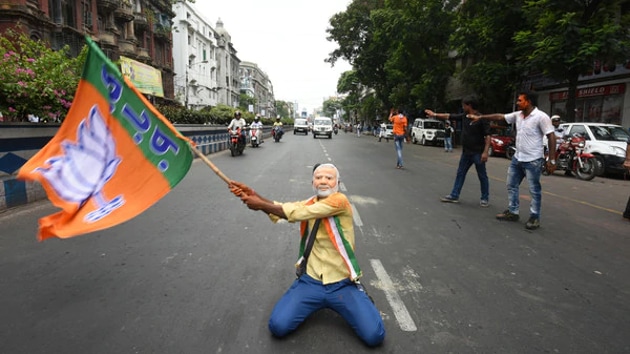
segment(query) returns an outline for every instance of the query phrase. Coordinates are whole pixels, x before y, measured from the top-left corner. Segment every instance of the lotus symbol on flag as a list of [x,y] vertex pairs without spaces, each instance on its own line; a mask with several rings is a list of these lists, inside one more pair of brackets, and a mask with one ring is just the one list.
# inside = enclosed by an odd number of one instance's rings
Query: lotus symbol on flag
[[47,180],[58,196],[71,203],[77,203],[82,207],[91,198],[97,205],[97,209],[87,214],[84,220],[88,222],[96,222],[122,206],[125,202],[124,197],[120,195],[108,201],[103,194],[102,189],[112,177],[121,161],[115,154],[116,144],[96,104],[90,109],[89,118],[82,120],[77,129],[77,141],[64,140],[61,145],[65,154],[47,159],[45,167],[35,169]]

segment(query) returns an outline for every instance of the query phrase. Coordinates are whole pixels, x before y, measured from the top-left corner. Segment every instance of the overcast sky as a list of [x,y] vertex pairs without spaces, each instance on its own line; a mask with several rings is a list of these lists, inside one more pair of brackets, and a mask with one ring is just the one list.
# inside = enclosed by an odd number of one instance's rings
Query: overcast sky
[[275,99],[298,103],[299,111],[306,109],[309,113],[321,106],[324,99],[336,94],[336,84],[341,73],[351,69],[350,65],[344,61],[337,62],[334,67],[324,61],[337,46],[335,42],[326,41],[326,30],[329,26],[329,19],[336,13],[345,11],[351,0],[218,0],[196,0],[193,7],[198,9],[203,17],[215,28],[219,18],[223,21],[224,27],[229,33],[240,60],[256,63],[268,76],[274,87]]

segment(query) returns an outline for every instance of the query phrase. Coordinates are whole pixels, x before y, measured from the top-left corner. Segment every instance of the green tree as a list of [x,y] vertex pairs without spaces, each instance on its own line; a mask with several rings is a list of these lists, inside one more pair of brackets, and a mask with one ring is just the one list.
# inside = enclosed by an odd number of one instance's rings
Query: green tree
[[518,52],[518,59],[528,64],[532,71],[537,70],[559,82],[568,84],[568,100],[566,106],[566,119],[571,122],[575,120],[576,95],[579,76],[588,73],[596,60],[614,65],[627,59],[630,53],[629,28],[630,14],[622,12],[622,5],[627,7],[627,0],[580,0],[568,1],[546,0],[531,0],[526,2],[523,8],[529,28],[519,31],[515,36]]
[[342,100],[341,105],[348,116],[343,118],[348,121],[354,123],[358,118],[360,107],[360,100],[362,87],[358,79],[357,72],[353,70],[342,73],[338,81],[337,88],[337,92],[345,95],[344,99]]
[[290,109],[290,107],[288,103],[284,101],[280,100],[276,100],[275,103],[276,110],[276,114],[281,116],[282,117],[287,117],[291,118]]
[[513,37],[518,31],[522,30],[528,26],[528,22],[524,20],[521,6],[511,0],[470,0],[463,3],[457,14],[455,25],[456,30],[452,32],[450,44],[457,54],[466,64],[462,65],[455,74],[463,84],[477,94],[484,104],[484,109],[494,111],[504,111],[513,99],[514,92],[521,81],[521,75],[525,72],[516,60]]
[[256,98],[248,95],[244,93],[241,93],[239,97],[239,108],[244,112],[249,112],[249,106],[251,105],[255,107],[255,106],[257,102]]
[[340,47],[331,53],[326,61],[334,64],[340,58],[346,59],[352,65],[359,83],[373,90],[374,102],[386,107],[401,106],[410,109],[417,109],[426,104],[443,100],[443,91],[452,72],[452,66],[449,61],[444,60],[448,51],[448,37],[451,31],[454,1],[445,2],[441,0],[409,0],[369,1],[355,0],[348,6],[347,10],[332,17],[330,21],[329,40],[337,42]]
[[372,17],[374,25],[374,41],[380,43],[378,47],[390,46],[386,53],[387,59],[384,66],[386,85],[389,96],[385,98],[380,95],[384,102],[391,102],[393,106],[405,108],[411,114],[429,104],[444,100],[444,93],[447,82],[453,71],[453,66],[451,60],[445,60],[449,51],[448,38],[452,30],[452,24],[454,15],[453,6],[459,2],[438,0],[415,0],[411,1],[393,0],[387,2],[385,8],[374,11]]
[[331,98],[324,101],[322,110],[324,115],[328,117],[335,117],[339,111],[340,112],[343,108],[341,99],[335,98]]

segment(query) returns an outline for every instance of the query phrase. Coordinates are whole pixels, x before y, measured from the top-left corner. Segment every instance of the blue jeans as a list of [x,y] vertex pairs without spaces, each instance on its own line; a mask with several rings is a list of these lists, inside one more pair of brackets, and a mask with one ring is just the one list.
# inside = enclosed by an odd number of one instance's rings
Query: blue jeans
[[405,135],[394,135],[394,145],[396,150],[397,156],[397,166],[403,166],[403,159],[402,154],[403,144],[405,140]]
[[453,148],[452,143],[452,138],[450,137],[445,137],[444,140],[444,147],[446,151],[452,151]]
[[544,159],[542,158],[528,162],[519,162],[516,158],[512,158],[508,171],[507,178],[507,187],[509,202],[508,207],[509,211],[515,214],[519,214],[519,185],[525,177],[527,178],[531,200],[530,205],[530,218],[540,219],[542,191],[540,180]]
[[475,165],[481,188],[481,200],[489,201],[489,180],[487,174],[485,162],[481,162],[481,153],[470,153],[462,152],[460,159],[456,177],[452,191],[450,194],[454,199],[458,199],[468,171],[473,164]]
[[328,308],[336,312],[345,319],[359,337],[369,346],[377,346],[383,342],[385,335],[384,325],[378,310],[364,291],[359,290],[351,280],[346,279],[339,282],[325,285],[304,273],[300,278],[296,279],[292,285],[276,304],[269,320],[269,329],[276,337],[283,337],[295,330],[305,319],[318,310]]

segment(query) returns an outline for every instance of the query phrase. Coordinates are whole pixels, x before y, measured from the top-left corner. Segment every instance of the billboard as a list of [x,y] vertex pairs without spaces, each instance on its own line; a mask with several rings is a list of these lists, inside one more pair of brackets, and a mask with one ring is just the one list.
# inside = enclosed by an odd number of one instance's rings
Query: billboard
[[151,95],[157,97],[164,97],[164,93],[162,83],[162,78],[161,71],[156,69],[151,66],[145,64],[123,56],[120,56],[120,61],[121,71],[123,75],[129,77],[132,82],[138,90],[144,94]]

